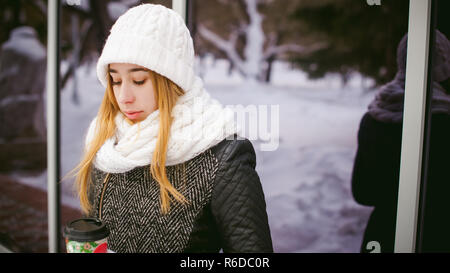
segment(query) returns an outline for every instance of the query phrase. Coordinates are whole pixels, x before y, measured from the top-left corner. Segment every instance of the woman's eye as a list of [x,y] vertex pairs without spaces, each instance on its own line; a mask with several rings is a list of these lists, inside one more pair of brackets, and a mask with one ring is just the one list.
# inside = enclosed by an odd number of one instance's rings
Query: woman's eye
[[133,82],[137,85],[143,85],[145,82],[145,80],[141,80],[143,81],[135,81]]
[[[137,85],[143,85],[145,82],[145,80],[141,80],[143,81],[135,81],[133,82]],[[120,85],[121,83],[121,81],[117,81],[117,82],[115,81],[110,82],[113,84],[111,85]]]

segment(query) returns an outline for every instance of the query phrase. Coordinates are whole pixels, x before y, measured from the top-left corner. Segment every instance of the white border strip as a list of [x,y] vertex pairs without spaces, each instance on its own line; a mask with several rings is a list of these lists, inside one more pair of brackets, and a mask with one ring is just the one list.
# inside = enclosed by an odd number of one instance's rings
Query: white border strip
[[57,81],[57,45],[57,24],[58,0],[48,0],[48,24],[47,29],[48,33],[47,48],[47,102],[47,177],[48,175],[47,184],[48,222],[48,246],[50,254],[58,251],[58,224],[57,208],[58,204],[57,189],[57,149],[56,145],[58,144],[57,139],[57,94],[58,90]]
[[422,155],[425,113],[425,108],[427,85],[428,52],[429,40],[429,29],[431,13],[431,0],[410,0],[409,16],[406,75],[402,142],[402,148],[399,185],[397,219],[396,228],[395,245],[394,252],[402,252],[411,253],[415,252],[420,186],[421,179]]

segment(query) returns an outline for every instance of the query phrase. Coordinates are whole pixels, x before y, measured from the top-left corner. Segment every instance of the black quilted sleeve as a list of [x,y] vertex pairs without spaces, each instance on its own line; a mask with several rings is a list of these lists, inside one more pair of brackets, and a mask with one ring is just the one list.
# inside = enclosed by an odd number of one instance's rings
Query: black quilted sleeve
[[212,212],[218,228],[222,244],[223,252],[228,253],[242,253],[246,252],[261,253],[273,252],[273,248],[267,216],[265,199],[261,183],[258,175],[255,170],[256,164],[256,158],[254,149],[251,143],[247,138],[242,140],[230,140],[218,154],[219,164],[219,169],[216,175],[212,196],[211,205]]

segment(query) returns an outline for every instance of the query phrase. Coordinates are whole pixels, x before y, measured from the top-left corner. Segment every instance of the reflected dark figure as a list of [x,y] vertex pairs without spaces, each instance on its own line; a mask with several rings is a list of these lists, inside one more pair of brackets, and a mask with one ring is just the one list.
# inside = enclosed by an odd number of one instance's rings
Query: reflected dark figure
[[[374,100],[369,106],[369,110],[362,118],[358,134],[358,148],[354,164],[352,179],[352,191],[354,199],[360,204],[375,207],[368,221],[361,247],[361,252],[371,252],[372,248],[368,246],[369,242],[374,241],[378,242],[382,252],[393,252],[395,235],[398,193],[402,132],[403,103],[405,82],[407,34],[398,44],[397,55],[398,71],[393,81],[381,87]],[[430,151],[428,165],[428,178],[426,196],[424,235],[422,252],[450,252],[450,217],[448,217],[450,209],[450,167],[449,163],[450,149],[450,91],[448,87],[450,72],[450,41],[441,33],[436,30],[436,39],[435,56],[433,70],[433,91],[431,109]]]

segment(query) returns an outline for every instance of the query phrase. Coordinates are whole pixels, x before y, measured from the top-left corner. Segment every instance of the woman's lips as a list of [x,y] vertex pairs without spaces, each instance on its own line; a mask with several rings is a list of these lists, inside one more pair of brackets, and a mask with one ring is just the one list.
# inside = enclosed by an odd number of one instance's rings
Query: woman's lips
[[124,112],[125,115],[130,119],[135,119],[144,111],[127,111],[129,112]]

